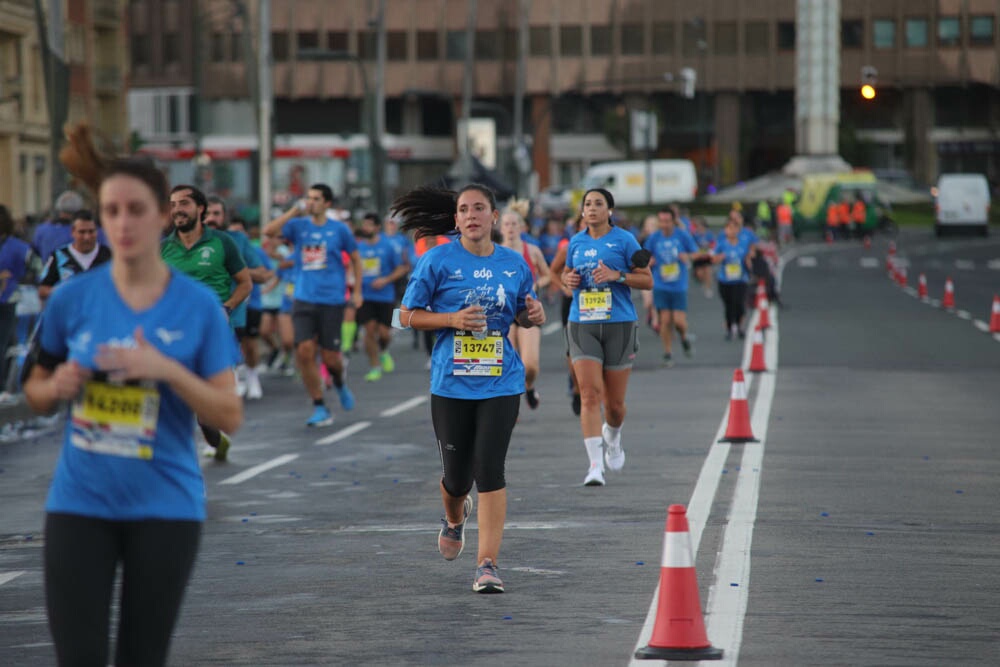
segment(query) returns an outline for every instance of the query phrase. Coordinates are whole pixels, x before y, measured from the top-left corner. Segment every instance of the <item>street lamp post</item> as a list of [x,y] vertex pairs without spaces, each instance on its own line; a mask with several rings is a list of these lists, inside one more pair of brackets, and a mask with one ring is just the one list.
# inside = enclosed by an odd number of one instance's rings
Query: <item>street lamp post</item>
[[[362,125],[367,134],[371,159],[372,185],[375,204],[381,214],[384,203],[384,189],[382,180],[385,175],[376,170],[383,164],[381,139],[379,136],[374,112],[367,118],[363,107],[361,117]],[[367,105],[374,111],[375,104],[371,100],[369,82],[363,61],[356,55],[347,51],[319,49],[298,49],[297,59],[301,61],[326,62],[350,61],[357,67],[362,85],[364,102],[363,106]]]

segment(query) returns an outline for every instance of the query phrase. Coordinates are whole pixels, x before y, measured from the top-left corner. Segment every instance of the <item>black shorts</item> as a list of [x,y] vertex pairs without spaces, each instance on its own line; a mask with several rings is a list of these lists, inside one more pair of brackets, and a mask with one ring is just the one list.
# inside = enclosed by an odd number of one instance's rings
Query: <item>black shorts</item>
[[317,340],[321,349],[331,351],[340,351],[341,345],[341,330],[344,319],[344,305],[336,305],[318,304],[297,300],[293,302],[292,315],[295,345],[312,340]]
[[480,494],[505,488],[505,461],[512,432],[517,420],[520,403],[520,394],[482,399],[456,399],[431,394],[432,420],[442,462],[443,472],[442,482],[447,493],[454,497],[463,497],[470,491],[474,482]]
[[692,260],[692,268],[698,268],[703,266],[707,266],[712,264],[712,259],[708,257],[703,257]]
[[236,328],[235,330],[238,340],[243,340],[247,338],[255,338],[259,336],[260,331],[260,327],[263,311],[256,309],[252,309],[248,308],[246,314],[246,319],[245,326]]
[[392,320],[393,304],[388,302],[378,302],[365,300],[362,305],[357,311],[356,318],[358,325],[363,325],[369,321],[374,320],[378,323],[388,327],[391,326]]

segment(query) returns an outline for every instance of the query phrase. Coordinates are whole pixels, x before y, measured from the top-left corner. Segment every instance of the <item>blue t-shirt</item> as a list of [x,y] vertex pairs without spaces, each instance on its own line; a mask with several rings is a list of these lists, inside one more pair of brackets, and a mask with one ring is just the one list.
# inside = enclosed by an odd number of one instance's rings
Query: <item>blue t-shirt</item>
[[580,287],[574,291],[569,320],[574,322],[599,323],[636,321],[637,317],[631,297],[631,288],[624,284],[614,282],[597,285],[593,283],[591,272],[597,268],[599,261],[612,270],[626,272],[630,271],[632,255],[641,249],[636,237],[616,226],[612,226],[607,234],[597,239],[591,237],[587,228],[576,234],[570,239],[567,251],[566,267],[575,270],[581,276]]
[[495,243],[492,255],[480,257],[468,252],[459,241],[433,247],[421,257],[409,280],[402,303],[409,310],[428,309],[434,312],[456,312],[477,303],[483,307],[487,318],[487,336],[479,340],[450,328],[438,330],[431,358],[431,393],[450,398],[481,399],[520,394],[525,390],[523,364],[507,337],[508,329],[518,313],[525,309],[525,296],[533,294],[533,277],[527,264],[519,253]]
[[[0,241],[0,271],[7,271],[12,275],[4,281],[0,281],[0,303],[7,303],[16,290],[19,284],[23,279],[30,265],[32,249],[30,245],[20,239],[13,236],[8,236],[5,241]],[[0,350],[5,350],[5,340],[0,346]]]
[[411,266],[415,266],[417,259],[415,249],[415,245],[408,235],[401,233],[396,233],[391,235],[382,234],[397,250],[401,257],[405,257]]
[[[205,520],[205,491],[194,438],[196,420],[190,407],[166,384],[143,383],[122,387],[93,379],[88,382],[81,398],[70,407],[60,456],[46,503],[46,510],[114,520],[162,519],[173,520]],[[49,299],[38,329],[38,344],[47,356],[78,362],[84,368],[95,369],[94,357],[100,345],[134,346],[133,333],[138,326],[149,343],[197,375],[207,379],[229,368],[235,353],[235,340],[215,293],[172,267],[170,282],[160,300],[149,309],[136,313],[121,299],[112,280],[108,263],[57,286]]]
[[704,232],[692,234],[692,237],[701,250],[706,250],[711,248],[715,241],[715,234],[709,230],[705,230]]
[[362,240],[358,245],[358,249],[362,265],[362,294],[364,301],[395,303],[395,283],[389,282],[378,289],[373,288],[372,284],[375,279],[387,276],[403,263],[400,253],[390,240],[380,233],[372,242]]
[[[226,232],[236,245],[242,258],[248,269],[254,269],[262,266],[257,250],[249,238],[247,234],[241,231],[234,231],[226,230]],[[232,327],[244,327],[246,324],[246,316],[250,296],[234,308],[230,316],[230,323]]]
[[714,251],[715,255],[723,255],[723,260],[717,271],[718,282],[727,284],[744,283],[749,282],[749,275],[745,260],[749,252],[750,244],[746,238],[738,237],[735,244],[729,241],[727,237],[723,236],[718,240]]
[[[259,310],[263,310],[262,295],[262,290],[263,284],[253,283],[250,295],[246,302],[249,309]],[[255,254],[257,265],[265,267],[269,270],[273,270],[273,264],[271,259],[263,249],[258,246],[250,244]],[[251,265],[249,259],[245,259],[249,268]]]
[[322,225],[315,225],[310,217],[297,217],[286,222],[282,229],[282,235],[294,245],[296,266],[294,296],[295,300],[324,305],[345,305],[345,271],[341,254],[343,250],[349,254],[357,249],[357,243],[349,227],[345,223],[327,218]]
[[759,237],[752,229],[747,227],[743,227],[740,231],[739,236],[740,241],[746,241],[748,246],[759,243]]
[[539,245],[542,251],[544,257],[547,263],[551,264],[558,250],[559,244],[564,237],[562,234],[551,234],[543,233],[539,239]]
[[654,262],[652,270],[654,281],[653,290],[676,292],[687,292],[689,280],[688,262],[682,261],[679,256],[682,253],[694,253],[698,251],[698,247],[689,233],[677,226],[670,236],[666,236],[662,231],[658,230],[649,236],[643,246],[647,250],[653,255]]

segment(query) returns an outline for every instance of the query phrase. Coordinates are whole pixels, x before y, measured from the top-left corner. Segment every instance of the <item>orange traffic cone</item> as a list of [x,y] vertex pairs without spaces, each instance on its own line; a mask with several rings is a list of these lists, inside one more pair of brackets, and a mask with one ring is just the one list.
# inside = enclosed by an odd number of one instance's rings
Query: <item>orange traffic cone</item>
[[825,240],[827,244],[832,244],[834,240],[833,234],[832,231],[827,230],[825,236]]
[[918,297],[923,300],[927,300],[928,296],[927,283],[925,274],[921,273],[918,279]]
[[863,241],[865,250],[866,249],[871,249],[872,242],[871,241],[871,236],[866,234]]
[[906,287],[907,283],[907,269],[901,266],[897,272],[897,280],[898,284],[902,287]]
[[765,361],[764,340],[762,328],[758,324],[758,328],[754,332],[751,358],[748,370],[751,372],[767,372]]
[[708,640],[703,619],[685,505],[675,504],[669,506],[662,559],[656,621],[649,644],[635,652],[636,659],[675,660],[717,660],[722,658],[724,650],[713,647]]
[[751,442],[760,442],[753,435],[751,426],[746,388],[744,375],[742,369],[735,369],[731,392],[731,397],[727,427],[725,435],[718,442],[742,443]]
[[955,307],[954,294],[954,286],[951,278],[947,277],[945,284],[944,296],[942,300],[942,307],[948,309],[952,309]]
[[886,269],[890,270],[896,251],[895,242],[890,241],[889,245],[886,260]]
[[990,322],[990,333],[997,334],[995,333],[1000,333],[1000,295],[995,295],[992,304],[992,310]]
[[769,303],[767,296],[766,288],[762,279],[758,284],[757,301],[757,308],[759,312],[758,327],[762,329],[766,329],[770,328],[769,311]]

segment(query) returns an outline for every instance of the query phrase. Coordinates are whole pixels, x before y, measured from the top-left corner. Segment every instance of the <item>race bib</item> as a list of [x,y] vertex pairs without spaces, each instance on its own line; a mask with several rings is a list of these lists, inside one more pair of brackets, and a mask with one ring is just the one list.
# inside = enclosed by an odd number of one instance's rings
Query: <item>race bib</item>
[[302,258],[302,270],[309,271],[323,270],[327,268],[327,249],[325,241],[315,245],[306,245],[301,248]]
[[724,274],[726,279],[730,281],[739,280],[742,276],[743,271],[742,264],[738,263],[731,263],[733,262],[724,264]]
[[581,322],[603,321],[611,319],[612,299],[612,294],[610,288],[604,288],[602,289],[593,289],[581,291],[579,295],[579,316]]
[[289,297],[293,297],[294,295],[294,284],[292,283],[286,283],[285,288],[285,295]]
[[478,338],[473,334],[459,329],[454,336],[453,361],[453,375],[460,376],[502,376],[504,355],[503,344],[503,337],[500,331],[492,330],[485,332],[485,336]]
[[660,267],[660,276],[662,280],[669,282],[678,280],[680,276],[680,265],[676,262],[661,264]]
[[72,427],[71,444],[81,449],[97,453],[146,460],[153,459],[160,397],[155,388],[142,386],[125,386],[90,380],[85,385],[80,397],[74,402],[71,413]]
[[362,258],[362,273],[363,277],[377,277],[381,275],[381,260],[379,257],[375,256],[376,257]]

